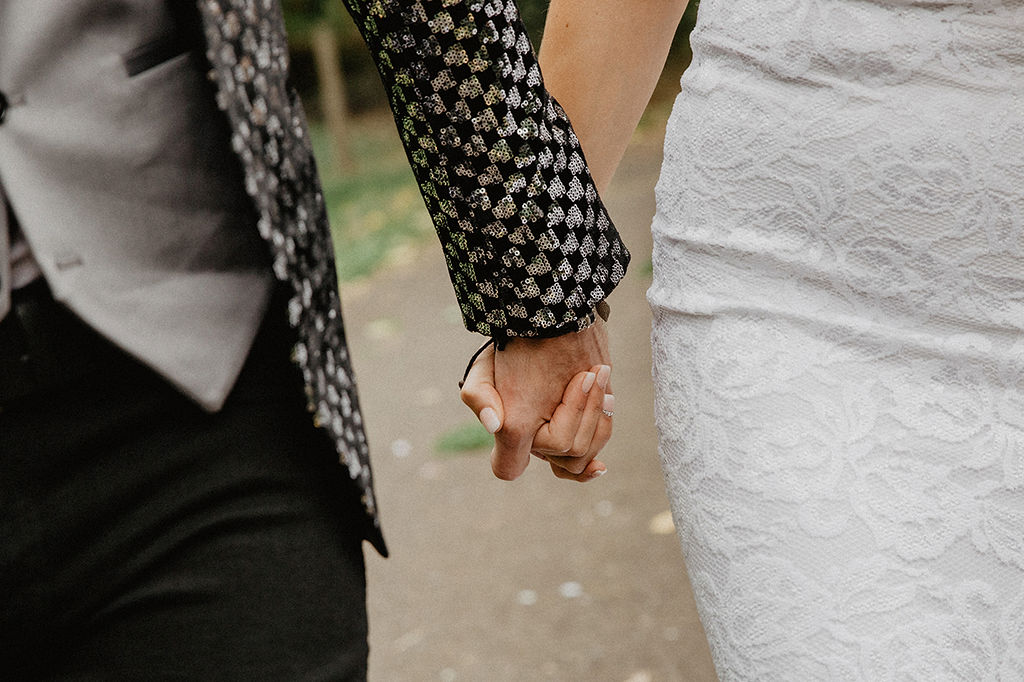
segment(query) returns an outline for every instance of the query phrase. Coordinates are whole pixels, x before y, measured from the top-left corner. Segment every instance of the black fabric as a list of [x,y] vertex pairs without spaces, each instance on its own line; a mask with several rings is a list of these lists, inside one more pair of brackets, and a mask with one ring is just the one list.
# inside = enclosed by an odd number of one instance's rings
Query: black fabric
[[277,298],[232,395],[220,413],[205,413],[145,368],[120,353],[52,301],[42,283],[15,292],[13,313],[0,323],[0,676],[6,679],[145,680],[364,679],[367,653],[364,568],[361,541],[367,529],[355,486],[338,464],[332,441],[311,425],[301,397],[301,379],[286,358],[293,339]]
[[443,246],[450,275],[467,328],[495,338],[555,336],[584,329],[593,322],[592,310],[623,278],[630,258],[598,194],[579,142],[563,109],[544,87],[537,59],[514,0],[345,0],[347,6],[368,45],[387,91],[398,129],[425,202]]

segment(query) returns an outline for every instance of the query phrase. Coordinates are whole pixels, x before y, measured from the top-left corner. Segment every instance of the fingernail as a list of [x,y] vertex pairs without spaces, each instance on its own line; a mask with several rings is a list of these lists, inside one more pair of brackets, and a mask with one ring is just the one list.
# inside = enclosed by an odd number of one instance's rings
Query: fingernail
[[600,469],[595,471],[590,475],[590,479],[595,479],[600,477],[607,473],[607,469]]
[[589,393],[595,381],[596,377],[595,373],[591,372],[587,372],[582,383],[582,392],[585,394]]
[[597,384],[603,391],[609,382],[611,369],[609,365],[602,365],[597,374]]
[[615,399],[613,394],[605,394],[603,401],[602,409],[605,414],[610,417],[614,415]]
[[500,421],[495,411],[491,407],[486,407],[479,413],[479,419],[487,431],[492,434],[496,433],[501,426]]

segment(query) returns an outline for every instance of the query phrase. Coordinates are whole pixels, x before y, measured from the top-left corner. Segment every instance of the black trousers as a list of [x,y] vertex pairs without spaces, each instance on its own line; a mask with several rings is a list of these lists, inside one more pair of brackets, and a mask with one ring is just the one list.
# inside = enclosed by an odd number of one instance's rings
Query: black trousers
[[129,359],[53,301],[43,283],[15,293],[15,308],[0,325],[0,678],[15,680],[364,680],[368,651],[362,542],[364,523],[355,488],[338,464],[332,443],[312,423],[304,405],[300,378],[288,359],[292,336],[285,320],[282,296],[276,296],[238,383],[221,413],[208,415],[143,366]]

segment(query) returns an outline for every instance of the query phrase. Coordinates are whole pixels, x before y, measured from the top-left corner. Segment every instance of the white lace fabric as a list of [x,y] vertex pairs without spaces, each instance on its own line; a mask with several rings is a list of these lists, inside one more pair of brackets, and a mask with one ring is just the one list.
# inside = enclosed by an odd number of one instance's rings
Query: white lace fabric
[[657,415],[666,480],[695,593],[719,675],[724,680],[1024,680],[1024,1],[703,0],[693,41],[695,55],[669,123],[654,229],[653,336]]

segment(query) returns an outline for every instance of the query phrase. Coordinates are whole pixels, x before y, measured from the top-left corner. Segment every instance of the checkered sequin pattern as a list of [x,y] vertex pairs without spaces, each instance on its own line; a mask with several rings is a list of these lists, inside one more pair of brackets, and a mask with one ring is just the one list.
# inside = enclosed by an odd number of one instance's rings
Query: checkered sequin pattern
[[[371,50],[389,94],[396,122],[428,209],[434,220],[467,328],[497,338],[551,336],[584,328],[594,320],[593,310],[623,276],[630,257],[597,194],[578,141],[561,107],[544,89],[536,59],[513,2],[453,0],[345,0]],[[342,462],[361,489],[367,514],[378,524],[365,434],[343,327],[330,230],[301,102],[288,84],[288,49],[278,0],[198,0],[218,102],[233,128],[232,143],[245,171],[246,187],[259,213],[259,232],[271,247],[275,276],[291,285],[290,320],[300,336],[293,357],[304,373],[310,407],[318,424],[334,436]]]
[[345,0],[362,32],[387,88],[398,128],[440,240],[467,328],[495,338],[551,336],[582,329],[593,321],[592,311],[624,275],[630,257],[606,212],[586,165],[581,146],[562,108],[544,88],[535,54],[514,2],[503,0]]
[[275,276],[291,285],[294,293],[288,307],[290,322],[300,336],[293,355],[304,376],[310,408],[318,425],[328,430],[335,440],[342,462],[363,492],[362,502],[369,516],[378,524],[367,443],[343,326],[333,249],[324,201],[301,102],[287,80],[289,59],[282,16],[275,0],[200,0],[208,57],[220,107],[227,113],[233,131],[232,143],[245,171],[246,189],[259,212],[258,231],[271,247]]

